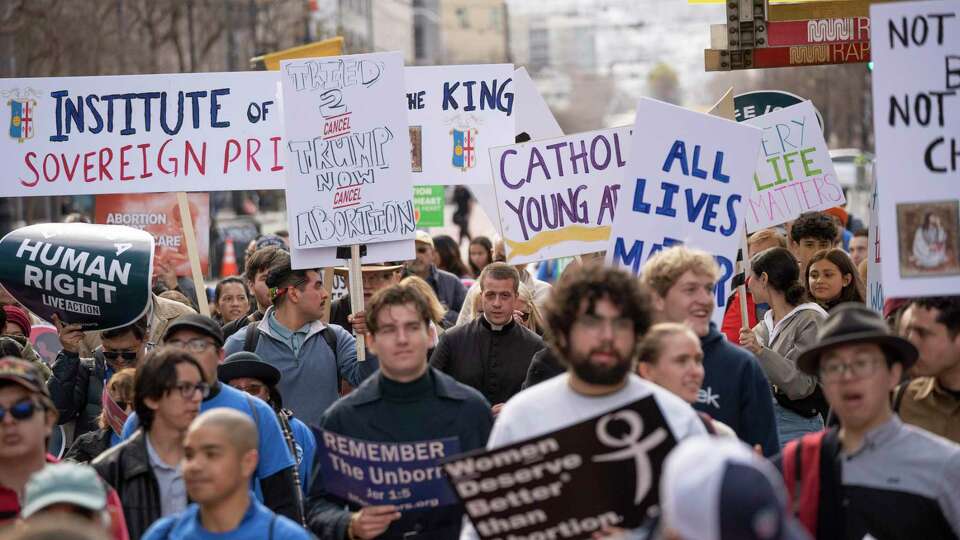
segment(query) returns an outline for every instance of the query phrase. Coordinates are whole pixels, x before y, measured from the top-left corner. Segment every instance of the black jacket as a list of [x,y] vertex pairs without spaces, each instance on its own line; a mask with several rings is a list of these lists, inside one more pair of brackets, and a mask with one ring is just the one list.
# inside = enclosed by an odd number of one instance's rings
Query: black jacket
[[451,329],[442,335],[430,361],[431,366],[451,376],[458,381],[479,390],[491,404],[503,403],[520,391],[534,354],[545,347],[543,340],[533,332],[511,320],[501,331],[493,330],[485,317],[481,316],[471,322]]
[[78,463],[88,463],[110,448],[111,436],[114,433],[110,427],[94,431],[89,432],[75,439],[73,443],[63,458],[66,461],[72,461]]
[[550,379],[565,372],[565,367],[561,365],[556,355],[550,347],[546,347],[534,354],[521,389],[525,389]]
[[348,320],[348,316],[352,313],[351,304],[351,298],[348,294],[334,301],[331,305],[331,312],[330,314],[329,323],[338,325],[352,333],[352,326]]
[[59,413],[58,424],[64,424],[76,419],[74,438],[99,429],[98,421],[102,407],[102,393],[107,370],[107,365],[100,348],[94,350],[94,357],[81,359],[79,355],[62,350],[58,355],[52,366],[53,374],[47,384],[53,402]]
[[91,462],[91,465],[103,479],[115,489],[123,506],[124,516],[131,540],[137,540],[144,534],[151,524],[161,517],[161,506],[159,486],[151,467],[146,444],[146,435],[141,428],[133,436],[102,454]]
[[[490,406],[478,392],[435,370],[431,370],[434,395],[439,402],[428,418],[411,418],[411,422],[416,422],[418,434],[414,440],[397,435],[398,426],[383,422],[377,410],[387,404],[382,400],[380,374],[369,377],[353,392],[339,400],[326,411],[321,424],[322,429],[359,439],[370,441],[395,441],[426,440],[453,437],[459,438],[461,452],[468,452],[485,446],[493,423]],[[403,512],[400,519],[394,522],[378,540],[396,539],[401,540],[406,536],[412,540],[458,540],[462,523],[463,509],[459,504],[427,510]],[[318,465],[306,506],[308,526],[320,540],[345,540],[352,511],[359,510],[359,506],[351,503],[348,511],[341,500],[328,497],[324,491],[321,470]],[[317,463],[326,458],[322,435],[318,435]]]
[[235,333],[244,328],[249,324],[259,322],[262,318],[264,314],[257,310],[250,314],[230,322],[222,325],[222,330],[224,335],[224,339],[226,339]]

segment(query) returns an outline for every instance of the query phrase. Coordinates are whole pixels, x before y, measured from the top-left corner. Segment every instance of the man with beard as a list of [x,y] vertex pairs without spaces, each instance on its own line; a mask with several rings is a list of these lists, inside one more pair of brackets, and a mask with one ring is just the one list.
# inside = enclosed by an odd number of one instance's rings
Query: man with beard
[[[690,405],[671,393],[630,373],[639,342],[651,323],[650,298],[634,277],[621,270],[595,265],[586,265],[569,272],[556,288],[546,310],[546,318],[550,329],[550,343],[567,372],[520,392],[504,405],[494,426],[487,447],[491,450],[556,431],[652,395],[677,441],[692,435],[706,433],[703,424]],[[472,526],[466,524],[461,539],[473,539],[478,537]]]

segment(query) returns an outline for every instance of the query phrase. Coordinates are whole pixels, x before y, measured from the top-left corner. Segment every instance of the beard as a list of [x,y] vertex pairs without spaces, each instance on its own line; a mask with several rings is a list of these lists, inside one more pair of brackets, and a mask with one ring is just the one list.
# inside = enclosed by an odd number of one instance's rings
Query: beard
[[[569,351],[566,356],[571,369],[578,378],[587,383],[597,385],[615,385],[624,380],[632,365],[632,358],[625,358],[617,351],[604,348],[596,348],[590,350],[587,355],[581,356]],[[603,366],[594,364],[589,357],[598,352],[606,353],[615,355],[617,360],[612,366]]]

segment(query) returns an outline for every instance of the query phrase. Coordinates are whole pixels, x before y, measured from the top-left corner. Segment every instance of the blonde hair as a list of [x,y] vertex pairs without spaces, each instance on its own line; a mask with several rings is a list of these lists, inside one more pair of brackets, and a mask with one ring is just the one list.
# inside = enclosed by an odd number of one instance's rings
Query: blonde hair
[[671,336],[679,334],[686,334],[694,340],[699,343],[699,337],[686,325],[679,323],[659,323],[652,326],[641,342],[638,351],[638,361],[653,364],[657,364],[659,357],[663,352],[663,343],[665,339]]
[[675,246],[662,250],[648,259],[642,270],[642,282],[661,297],[665,297],[670,289],[674,286],[681,276],[688,271],[701,275],[708,276],[715,282],[720,278],[720,269],[712,255],[704,251],[683,246]]
[[535,333],[536,331],[544,329],[544,323],[543,318],[537,305],[534,300],[533,290],[521,282],[519,289],[518,297],[526,303],[528,308],[530,325]]
[[768,229],[770,228],[757,231],[749,236],[748,241],[748,246],[760,242],[769,241],[771,240],[776,242],[778,247],[786,248],[786,238],[774,229]]
[[415,275],[411,275],[402,279],[400,285],[411,287],[420,293],[427,301],[430,318],[436,325],[440,325],[443,320],[447,310],[437,297],[432,287],[423,279]]

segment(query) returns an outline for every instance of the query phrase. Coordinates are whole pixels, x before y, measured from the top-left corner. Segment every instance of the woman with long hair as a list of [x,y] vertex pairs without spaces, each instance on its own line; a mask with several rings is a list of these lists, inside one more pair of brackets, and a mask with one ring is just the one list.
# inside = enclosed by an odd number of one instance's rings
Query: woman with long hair
[[473,277],[462,260],[459,246],[453,238],[447,235],[440,235],[433,238],[435,254],[437,258],[436,265],[439,268],[453,274],[459,278],[468,278]]
[[493,244],[490,239],[485,236],[478,236],[473,239],[470,244],[468,250],[468,260],[470,269],[475,277],[479,276],[483,269],[493,261]]
[[810,295],[823,308],[828,311],[838,304],[845,302],[865,302],[863,282],[850,256],[844,250],[837,248],[822,250],[815,253],[808,263],[806,274],[806,282]]
[[436,346],[440,335],[444,332],[443,322],[447,309],[440,301],[433,289],[426,281],[419,277],[411,275],[402,279],[399,284],[412,287],[422,294],[427,301],[430,308],[430,323],[431,348]]
[[245,316],[250,313],[250,301],[251,295],[246,283],[241,277],[231,276],[222,279],[216,284],[214,295],[214,305],[216,313],[213,317],[219,324],[223,325]]
[[798,260],[786,248],[771,248],[756,254],[751,260],[751,273],[748,286],[757,303],[767,303],[771,308],[752,330],[744,329],[740,331],[740,344],[755,354],[771,384],[775,400],[774,408],[781,446],[807,433],[822,430],[827,406],[816,377],[802,373],[795,364],[800,351],[816,342],[817,330],[828,314],[816,303],[807,301],[806,289],[800,279]]

